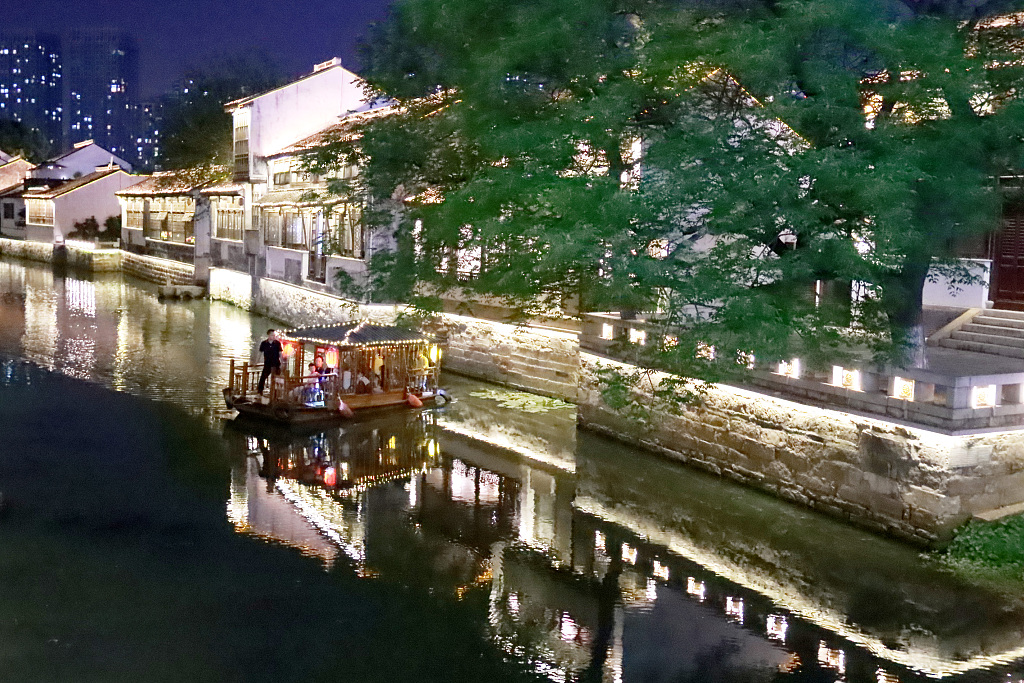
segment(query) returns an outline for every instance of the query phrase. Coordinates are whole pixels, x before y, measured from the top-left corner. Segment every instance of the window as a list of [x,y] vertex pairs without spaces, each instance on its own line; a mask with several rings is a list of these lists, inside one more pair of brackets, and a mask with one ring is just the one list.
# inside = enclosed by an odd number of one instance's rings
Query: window
[[43,225],[50,226],[54,225],[54,211],[53,204],[50,200],[38,199],[26,199],[26,205],[28,216],[28,223],[39,225]]
[[333,207],[328,218],[328,228],[329,232],[325,239],[328,245],[326,251],[337,255],[355,258],[363,258],[364,252],[361,218],[361,206],[347,203],[342,203]]
[[249,127],[248,122],[237,124],[234,130],[234,175],[236,179],[243,180],[248,179],[249,171]]
[[14,218],[14,204],[11,202],[5,202],[3,205],[3,219],[10,220]]
[[241,198],[229,197],[223,197],[215,201],[215,221],[216,227],[215,236],[220,239],[243,240],[243,223],[244,217]]
[[194,208],[188,199],[179,198],[167,198],[160,201],[155,200],[151,201],[150,215],[144,234],[151,239],[187,244],[194,244]]

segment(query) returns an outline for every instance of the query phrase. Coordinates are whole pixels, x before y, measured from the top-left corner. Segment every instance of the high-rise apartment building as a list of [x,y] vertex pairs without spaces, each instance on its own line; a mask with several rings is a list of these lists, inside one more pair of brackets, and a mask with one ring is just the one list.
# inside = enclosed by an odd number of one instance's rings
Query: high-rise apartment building
[[62,64],[61,40],[58,36],[40,33],[0,34],[0,119],[11,119],[18,121],[39,132],[55,151],[61,149],[65,143],[63,127],[63,102],[64,86]]
[[135,106],[138,88],[138,46],[134,38],[121,31],[105,29],[84,29],[71,32],[64,42],[64,70],[67,87],[66,128],[69,144],[91,139],[111,152],[125,158],[135,159],[138,155],[136,139],[137,117]]

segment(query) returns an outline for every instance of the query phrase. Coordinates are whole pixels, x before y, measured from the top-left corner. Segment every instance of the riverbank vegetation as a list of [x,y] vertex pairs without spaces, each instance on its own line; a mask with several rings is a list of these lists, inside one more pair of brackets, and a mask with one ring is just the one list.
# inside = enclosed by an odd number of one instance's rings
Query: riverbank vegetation
[[1024,516],[1016,515],[994,522],[972,520],[960,529],[953,541],[941,556],[943,563],[957,570],[975,574],[980,573],[994,579],[1010,579],[1018,582],[1024,579]]

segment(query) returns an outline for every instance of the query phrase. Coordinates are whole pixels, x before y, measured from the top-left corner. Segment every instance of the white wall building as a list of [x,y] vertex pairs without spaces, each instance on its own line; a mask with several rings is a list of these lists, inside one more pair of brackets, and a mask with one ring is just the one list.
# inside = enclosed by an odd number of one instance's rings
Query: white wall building
[[24,182],[35,165],[20,157],[11,157],[0,152],[0,237],[19,238],[23,239],[25,235],[25,209],[22,195],[24,188]]
[[[361,78],[341,66],[340,60],[336,58],[316,66],[311,74],[268,92],[227,103],[225,110],[232,114],[234,150],[233,179],[240,189],[243,235],[238,241],[244,248],[250,272],[300,282],[312,276],[321,283],[327,274],[322,249],[330,220],[322,205],[307,200],[310,190],[323,189],[322,179],[303,177],[298,170],[298,155],[307,148],[297,143],[310,139],[339,124],[348,116],[372,109],[366,99]],[[232,240],[218,229],[211,246],[215,262],[221,251],[234,246],[220,240]],[[353,243],[351,253],[363,255],[361,246]],[[271,237],[269,247],[266,238],[269,230]]]
[[26,239],[61,244],[65,242],[69,233],[73,232],[75,223],[94,217],[101,226],[108,217],[121,215],[121,208],[115,193],[138,182],[140,178],[130,175],[116,165],[97,169],[93,172],[53,187],[41,187],[28,190],[24,193],[26,212]]
[[69,152],[50,159],[40,164],[30,174],[31,179],[46,180],[70,180],[93,173],[99,167],[116,166],[131,174],[132,165],[93,142],[89,140],[75,144]]

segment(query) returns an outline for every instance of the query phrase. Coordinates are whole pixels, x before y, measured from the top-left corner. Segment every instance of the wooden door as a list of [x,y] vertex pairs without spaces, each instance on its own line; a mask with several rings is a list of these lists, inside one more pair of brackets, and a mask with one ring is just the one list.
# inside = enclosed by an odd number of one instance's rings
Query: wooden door
[[1024,209],[1017,208],[1012,212],[1006,213],[1003,218],[1002,229],[998,234],[995,243],[994,265],[995,269],[995,286],[994,299],[996,307],[1018,310],[1024,310]]

